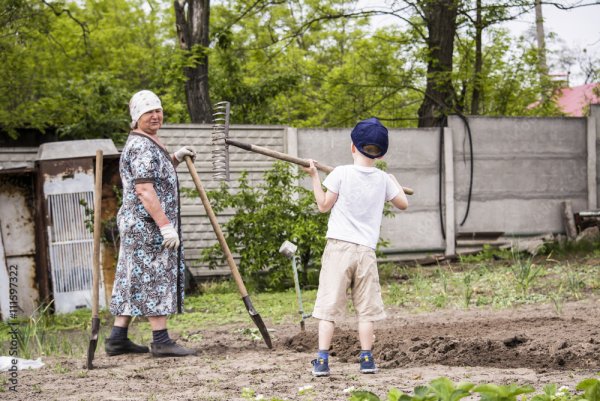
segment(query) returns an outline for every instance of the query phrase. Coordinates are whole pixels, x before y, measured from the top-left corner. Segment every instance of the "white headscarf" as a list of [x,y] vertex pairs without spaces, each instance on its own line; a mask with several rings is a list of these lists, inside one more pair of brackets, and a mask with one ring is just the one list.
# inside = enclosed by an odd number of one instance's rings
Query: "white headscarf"
[[162,109],[161,102],[157,95],[152,92],[148,90],[143,90],[134,94],[131,99],[129,103],[130,114],[132,120],[130,126],[134,128],[141,115],[149,111],[158,109]]

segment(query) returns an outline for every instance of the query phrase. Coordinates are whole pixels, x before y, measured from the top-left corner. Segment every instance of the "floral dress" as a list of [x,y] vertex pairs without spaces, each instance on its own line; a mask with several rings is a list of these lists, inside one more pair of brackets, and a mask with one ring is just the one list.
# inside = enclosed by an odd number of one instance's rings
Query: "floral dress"
[[120,235],[120,248],[110,308],[112,315],[135,316],[161,316],[181,312],[183,307],[184,269],[183,244],[176,249],[168,249],[162,246],[163,238],[158,227],[141,202],[135,192],[135,184],[152,182],[163,210],[181,238],[180,207],[177,175],[170,155],[150,138],[131,132],[120,157],[120,174],[123,186],[122,205],[117,215],[117,222]]

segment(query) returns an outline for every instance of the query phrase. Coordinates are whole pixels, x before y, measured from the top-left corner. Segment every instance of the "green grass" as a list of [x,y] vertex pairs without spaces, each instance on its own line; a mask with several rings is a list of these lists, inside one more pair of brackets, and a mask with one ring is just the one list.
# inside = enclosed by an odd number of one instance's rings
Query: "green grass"
[[[554,305],[557,314],[561,313],[564,302],[600,295],[599,251],[573,248],[569,250],[556,248],[543,255],[531,259],[513,255],[509,252],[486,249],[480,254],[465,258],[459,263],[435,266],[410,266],[386,263],[380,265],[380,277],[385,305],[393,307],[401,307],[408,312],[415,313],[445,308],[475,308],[480,307],[500,309],[526,304],[543,303]],[[190,341],[201,341],[203,329],[229,325],[248,324],[249,330],[240,333],[260,341],[234,283],[228,281],[202,284],[201,294],[186,296],[184,314],[169,317],[169,330]],[[29,318],[18,320],[20,341],[19,356],[27,359],[51,355],[85,356],[89,344],[91,317],[91,310],[80,310],[67,314],[53,315],[42,309]],[[250,294],[254,306],[268,326],[283,323],[295,324],[301,321],[294,289],[283,292]],[[130,336],[135,342],[148,343],[151,338],[150,326],[145,318],[135,318],[131,325]],[[100,348],[109,333],[113,317],[104,309],[100,316],[102,324],[98,343]],[[7,323],[0,323],[0,355],[8,355],[10,335]],[[312,312],[317,290],[302,290],[304,313]]]

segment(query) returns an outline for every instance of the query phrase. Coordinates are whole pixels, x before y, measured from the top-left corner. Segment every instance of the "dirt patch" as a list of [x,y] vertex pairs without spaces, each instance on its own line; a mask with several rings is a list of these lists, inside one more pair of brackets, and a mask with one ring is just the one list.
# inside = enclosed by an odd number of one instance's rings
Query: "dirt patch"
[[[529,307],[505,312],[474,312],[446,311],[429,315],[396,317],[377,330],[374,354],[381,368],[410,367],[437,364],[456,366],[511,368],[528,368],[540,373],[554,369],[600,369],[600,330],[597,311],[592,308],[587,311],[579,310],[578,316],[559,317],[549,308]],[[356,361],[361,348],[354,332],[342,329],[336,332],[331,352],[342,362]],[[286,342],[286,346],[296,351],[308,351],[316,348],[315,332],[297,334]]]
[[[389,318],[377,327],[374,353],[381,371],[375,375],[361,375],[358,371],[357,357],[360,349],[352,321],[341,324],[335,331],[331,361],[332,375],[328,378],[312,378],[309,361],[314,357],[317,341],[317,321],[308,320],[306,332],[300,332],[299,325],[270,326],[275,349],[269,351],[261,341],[254,340],[240,331],[240,326],[229,326],[200,331],[201,340],[185,344],[199,349],[197,357],[154,359],[146,355],[107,357],[100,346],[95,361],[96,369],[88,372],[83,369],[85,359],[43,358],[46,365],[42,370],[19,372],[19,393],[3,392],[2,399],[39,400],[242,400],[245,387],[268,399],[274,397],[291,400],[343,400],[349,398],[343,390],[350,387],[367,389],[383,397],[392,386],[407,392],[439,376],[446,376],[456,381],[532,384],[538,390],[548,382],[572,386],[584,377],[594,377],[600,368],[600,324],[599,299],[565,304],[560,317],[550,305],[530,306],[501,311],[483,310],[442,310],[431,313],[413,314],[394,309],[388,310]],[[313,386],[301,395],[299,389],[305,386]]]

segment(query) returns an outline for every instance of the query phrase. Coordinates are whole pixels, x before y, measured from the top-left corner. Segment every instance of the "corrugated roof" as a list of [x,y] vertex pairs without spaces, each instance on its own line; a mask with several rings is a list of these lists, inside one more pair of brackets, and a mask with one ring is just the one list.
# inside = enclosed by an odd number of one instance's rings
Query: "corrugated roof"
[[4,148],[0,147],[0,171],[15,170],[22,170],[33,169],[37,157],[38,147],[18,147]]

